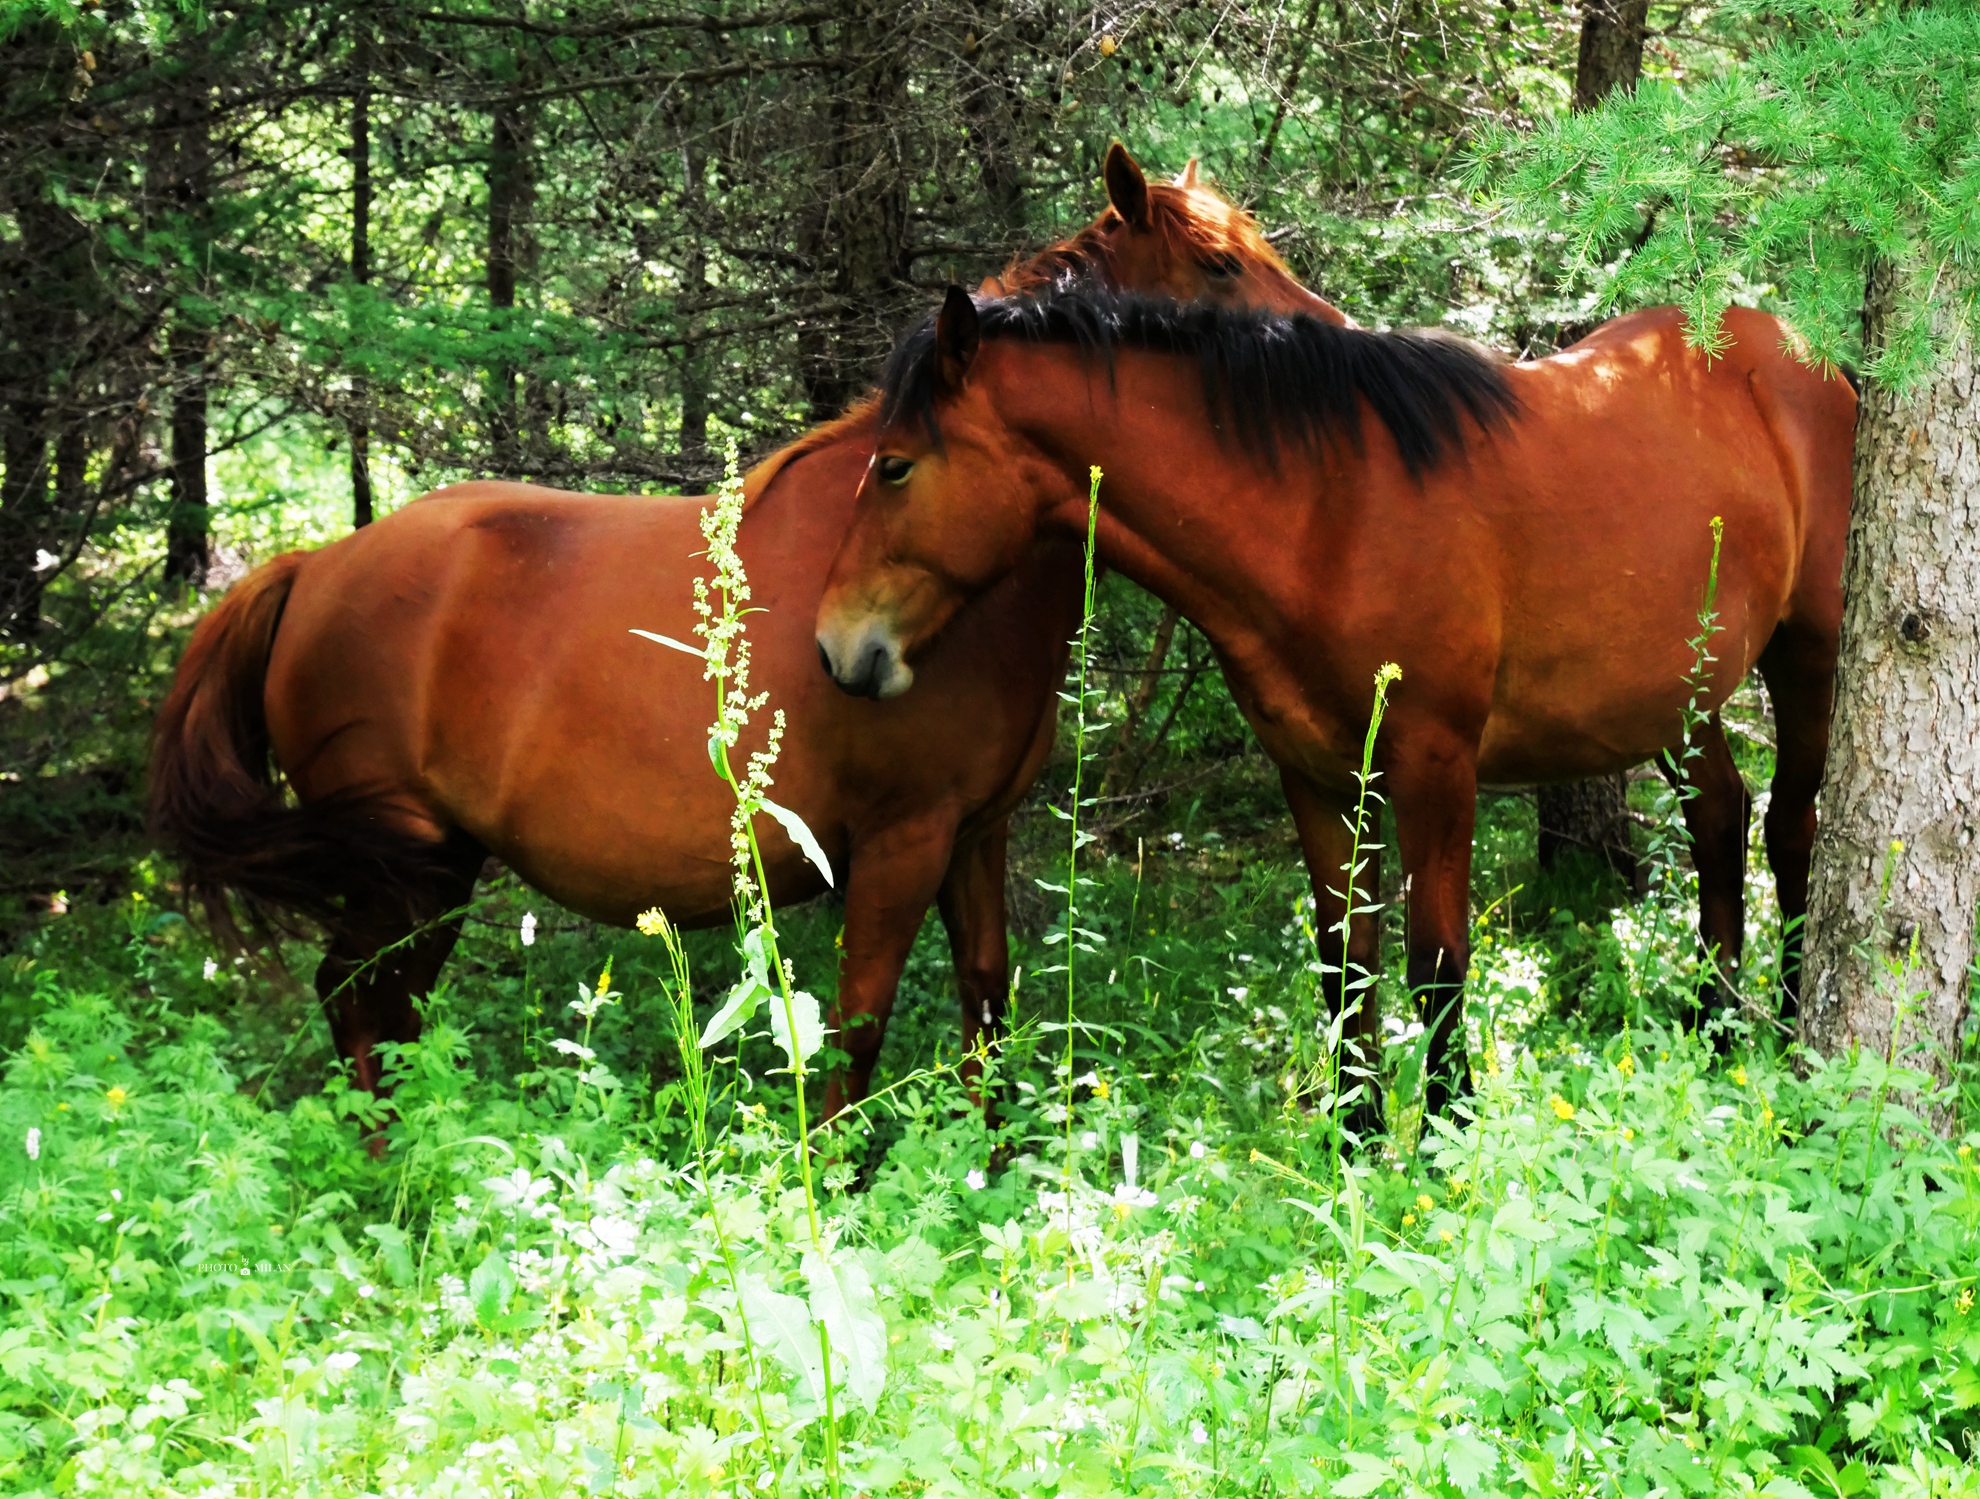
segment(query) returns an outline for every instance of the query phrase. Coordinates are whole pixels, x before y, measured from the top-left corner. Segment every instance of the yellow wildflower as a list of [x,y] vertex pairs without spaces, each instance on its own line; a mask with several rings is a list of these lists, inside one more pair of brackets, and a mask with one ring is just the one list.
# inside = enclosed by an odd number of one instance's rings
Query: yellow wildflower
[[119,1086],[113,1086],[106,1091],[105,1096],[113,1108],[120,1108],[126,1101],[127,1095],[124,1089]]
[[1636,1066],[1632,1053],[1625,1053],[1616,1064],[1617,1070],[1625,1077],[1633,1076]]
[[1625,1142],[1633,1141],[1635,1134],[1633,1128],[1625,1127],[1622,1133],[1622,1137]]
[[1963,1161],[1969,1159],[1972,1153],[1972,1146],[1969,1144],[1961,1144],[1957,1150],[1957,1156]]
[[1736,1086],[1743,1087],[1747,1085],[1748,1078],[1744,1066],[1735,1066],[1730,1075]]
[[1440,1231],[1440,1242],[1448,1244],[1454,1241],[1454,1235],[1450,1230],[1446,1229]]
[[1093,1090],[1094,1096],[1103,1101],[1110,1098],[1111,1088],[1106,1078],[1097,1078]]
[[1575,1116],[1575,1108],[1558,1094],[1550,1096],[1549,1103],[1558,1119],[1562,1121],[1571,1121]]
[[612,967],[609,957],[601,972],[594,992],[597,996],[609,993],[611,989]]
[[663,911],[656,906],[640,914],[636,921],[637,930],[643,935],[651,937],[664,935],[668,929],[668,923]]
[[1488,1046],[1486,1051],[1485,1064],[1485,1069],[1488,1076],[1493,1077],[1499,1076],[1500,1071],[1497,1053],[1495,1046]]
[[1408,1227],[1414,1225],[1417,1220],[1414,1214],[1406,1213],[1402,1217],[1401,1222],[1404,1227]]
[[69,1111],[70,1105],[66,1102],[61,1102],[57,1104],[57,1111]]
[[1955,1303],[1955,1307],[1958,1313],[1963,1315],[1971,1311],[1974,1303],[1974,1292],[1971,1286],[1963,1288]]
[[1419,1194],[1416,1200],[1416,1206],[1422,1213],[1429,1213],[1434,1207],[1434,1200],[1427,1194]]

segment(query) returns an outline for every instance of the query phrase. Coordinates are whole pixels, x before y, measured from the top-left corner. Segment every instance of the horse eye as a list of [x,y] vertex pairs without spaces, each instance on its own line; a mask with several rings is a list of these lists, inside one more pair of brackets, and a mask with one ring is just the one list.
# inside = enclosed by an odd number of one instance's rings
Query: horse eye
[[906,482],[912,470],[913,465],[911,461],[901,457],[889,455],[881,457],[877,464],[877,473],[881,481],[892,486],[900,486]]
[[1216,254],[1199,259],[1199,268],[1208,276],[1219,279],[1227,279],[1234,278],[1241,274],[1242,266],[1237,257],[1229,254]]

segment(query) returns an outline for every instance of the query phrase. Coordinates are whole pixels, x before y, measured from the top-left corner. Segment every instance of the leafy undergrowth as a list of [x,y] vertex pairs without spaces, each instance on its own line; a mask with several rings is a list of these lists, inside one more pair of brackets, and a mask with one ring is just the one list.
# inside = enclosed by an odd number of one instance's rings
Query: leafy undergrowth
[[[404,1049],[382,1160],[359,1146],[373,1106],[338,1077],[277,1107],[219,1018],[168,998],[198,980],[189,954],[122,992],[70,988],[54,966],[35,968],[33,1026],[0,1085],[0,1482],[9,1493],[505,1495],[622,1494],[1972,1494],[1980,1399],[1980,1177],[1970,1145],[1940,1140],[1903,1105],[1924,1082],[1873,1058],[1798,1071],[1756,1048],[1730,1063],[1665,1023],[1538,1049],[1501,1018],[1467,1120],[1343,1160],[1324,1121],[1282,1101],[1284,1026],[1257,1009],[1300,971],[1258,952],[1227,955],[1224,1006],[1141,1025],[1123,1050],[1114,1018],[1097,1022],[1063,1114],[1062,1035],[1034,1020],[1008,1062],[1008,1102],[991,1130],[946,1073],[896,1083],[885,1156],[821,1169],[819,1256],[774,1080],[717,1069],[733,1090],[698,1167],[682,1083],[623,1080],[586,1051],[587,1023],[554,996],[542,1006],[559,1040],[522,1080],[481,1070],[471,994],[442,994],[422,1044]],[[1536,987],[1526,962],[1501,956],[1481,963],[1486,1013],[1505,1018]],[[1623,917],[1610,983],[1647,982],[1645,921]]]

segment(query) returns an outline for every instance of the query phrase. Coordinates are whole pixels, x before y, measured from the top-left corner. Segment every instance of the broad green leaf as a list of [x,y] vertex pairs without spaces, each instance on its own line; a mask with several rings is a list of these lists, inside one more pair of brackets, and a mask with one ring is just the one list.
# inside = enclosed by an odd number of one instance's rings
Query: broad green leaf
[[[788,1000],[773,994],[768,998],[772,1036],[793,1068],[815,1054],[824,1044],[825,1031],[818,1001],[810,994],[801,990],[792,992]],[[796,1030],[795,1044],[791,1033],[793,1022]]]
[[718,1044],[753,1018],[759,1004],[766,1000],[774,1000],[776,996],[763,982],[751,975],[732,989],[726,1002],[709,1021],[699,1041],[700,1049],[706,1050]]
[[771,1290],[761,1275],[745,1275],[740,1290],[740,1302],[752,1339],[759,1348],[767,1348],[794,1378],[798,1379],[813,1405],[822,1408],[826,1392],[822,1348],[805,1301],[795,1296]]
[[803,1255],[803,1273],[810,1290],[810,1314],[827,1328],[835,1363],[835,1380],[842,1361],[844,1388],[870,1411],[874,1409],[887,1379],[887,1334],[885,1321],[878,1309],[869,1276],[862,1265],[846,1256],[828,1258],[812,1250]]
[[469,1295],[479,1321],[485,1326],[493,1326],[507,1309],[507,1303],[516,1290],[517,1283],[505,1251],[492,1247],[469,1276]]

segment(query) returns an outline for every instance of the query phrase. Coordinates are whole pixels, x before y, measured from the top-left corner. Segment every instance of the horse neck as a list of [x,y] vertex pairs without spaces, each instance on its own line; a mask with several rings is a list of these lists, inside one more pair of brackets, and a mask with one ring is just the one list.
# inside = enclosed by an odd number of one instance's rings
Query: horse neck
[[1294,473],[1307,465],[1288,453],[1285,472],[1264,473],[1255,458],[1220,440],[1202,417],[1195,362],[1124,350],[1117,355],[1115,380],[1098,364],[1087,366],[1069,346],[996,343],[986,346],[991,399],[1011,429],[1061,477],[1044,492],[1047,528],[1086,533],[1089,468],[1102,469],[1096,542],[1099,559],[1182,612],[1229,658],[1246,655],[1244,619],[1254,615],[1256,560],[1262,540],[1292,517],[1295,495],[1310,492],[1310,482]]

